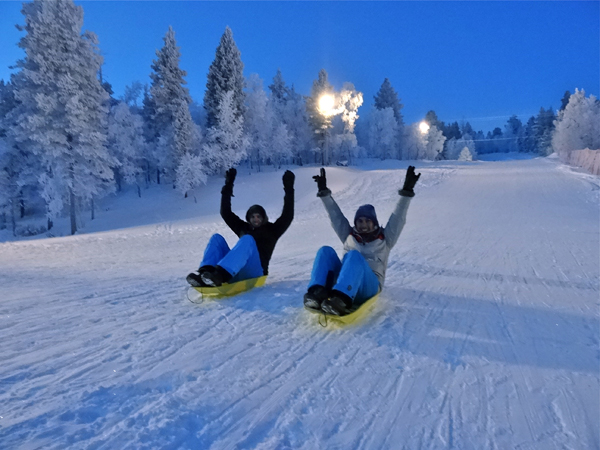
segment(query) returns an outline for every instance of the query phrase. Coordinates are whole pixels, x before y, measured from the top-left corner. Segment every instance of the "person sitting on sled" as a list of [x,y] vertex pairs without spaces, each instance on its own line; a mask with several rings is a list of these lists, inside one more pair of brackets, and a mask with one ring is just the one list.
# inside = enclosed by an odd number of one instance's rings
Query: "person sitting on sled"
[[421,174],[416,175],[413,166],[409,166],[407,171],[403,189],[399,191],[400,196],[393,213],[384,229],[379,226],[374,207],[368,204],[359,207],[354,218],[354,227],[350,224],[331,195],[331,191],[327,188],[325,168],[321,168],[319,175],[313,177],[318,186],[317,196],[320,197],[331,220],[332,227],[344,245],[344,255],[341,261],[332,247],[324,246],[318,250],[313,266],[308,290],[304,297],[305,308],[322,311],[328,314],[341,316],[350,313],[353,309],[378,293],[383,287],[389,254],[392,248],[396,243],[405,224],[407,212],[411,199],[415,195],[413,189]]
[[282,214],[274,223],[269,222],[265,209],[259,205],[254,205],[249,208],[244,221],[231,211],[231,198],[233,194],[233,185],[237,172],[235,168],[227,169],[225,184],[221,191],[221,202],[220,213],[225,222],[234,233],[240,238],[231,250],[221,234],[214,234],[210,239],[204,252],[203,258],[197,273],[190,273],[186,279],[193,287],[220,286],[224,283],[233,282],[259,277],[268,274],[268,265],[277,242],[291,224],[294,214],[294,173],[288,170],[283,174],[284,202]]

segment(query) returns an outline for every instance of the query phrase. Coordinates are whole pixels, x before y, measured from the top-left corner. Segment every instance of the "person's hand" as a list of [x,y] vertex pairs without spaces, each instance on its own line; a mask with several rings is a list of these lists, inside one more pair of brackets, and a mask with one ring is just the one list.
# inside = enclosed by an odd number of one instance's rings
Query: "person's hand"
[[232,188],[237,174],[237,170],[234,168],[230,168],[230,169],[226,171],[225,177],[226,181],[225,184],[231,186]]
[[414,187],[421,175],[421,173],[415,174],[415,166],[409,166],[407,170],[403,188],[400,192],[401,195],[407,196],[411,197],[414,196]]
[[291,171],[290,170],[286,170],[282,178],[284,189],[285,191],[292,190],[294,185],[295,178],[295,174]]
[[312,177],[315,181],[317,183],[318,189],[319,192],[324,191],[328,189],[326,183],[326,173],[324,168],[320,168],[320,175],[316,175]]
[[231,168],[226,171],[225,178],[225,183],[221,191],[222,194],[226,195],[233,196],[233,189],[234,181],[236,177],[237,171],[235,168]]

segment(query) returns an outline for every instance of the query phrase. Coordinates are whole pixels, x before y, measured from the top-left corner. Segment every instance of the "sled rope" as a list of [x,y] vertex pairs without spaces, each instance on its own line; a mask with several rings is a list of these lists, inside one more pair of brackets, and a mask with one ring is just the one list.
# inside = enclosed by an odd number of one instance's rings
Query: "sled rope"
[[[323,327],[327,327],[327,314],[323,312],[323,313],[319,315],[318,323]],[[324,325],[322,322],[322,317],[324,320]]]

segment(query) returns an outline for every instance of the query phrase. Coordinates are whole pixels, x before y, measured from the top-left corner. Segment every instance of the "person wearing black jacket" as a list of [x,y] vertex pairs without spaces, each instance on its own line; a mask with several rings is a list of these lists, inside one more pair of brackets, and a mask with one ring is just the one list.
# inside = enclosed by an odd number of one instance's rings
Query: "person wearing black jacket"
[[231,198],[233,194],[233,185],[237,172],[235,168],[228,169],[225,176],[226,180],[221,192],[221,202],[220,213],[225,222],[234,233],[240,238],[234,247],[230,250],[225,240],[220,234],[216,234],[211,237],[205,250],[203,259],[197,273],[190,273],[186,279],[190,285],[195,287],[210,286],[219,286],[224,283],[259,277],[268,274],[268,266],[277,241],[289,227],[293,219],[294,213],[294,173],[288,170],[284,174],[282,178],[285,195],[282,215],[274,222],[269,222],[265,209],[259,205],[254,205],[249,208],[244,221],[231,211]]

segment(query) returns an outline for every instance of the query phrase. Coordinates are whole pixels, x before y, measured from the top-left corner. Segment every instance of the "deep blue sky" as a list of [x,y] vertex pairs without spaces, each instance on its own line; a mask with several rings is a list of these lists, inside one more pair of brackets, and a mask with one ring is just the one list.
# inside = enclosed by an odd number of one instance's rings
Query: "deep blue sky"
[[[225,26],[231,26],[245,66],[244,74],[258,73],[267,88],[279,66],[287,83],[294,85],[299,93],[307,95],[321,68],[327,70],[331,82],[337,90],[347,80],[365,95],[365,103],[358,114],[366,115],[384,78],[389,78],[404,104],[403,114],[407,123],[418,121],[432,108],[444,122],[467,120],[478,130],[488,131],[504,124],[510,115],[517,114],[524,122],[542,106],[557,109],[565,91],[584,88],[587,94],[599,95],[600,87],[600,1],[576,2],[543,1],[527,2],[319,2],[77,1],[85,10],[85,28],[97,34],[105,58],[104,77],[112,84],[117,96],[122,94],[124,86],[135,80],[149,82],[150,65],[169,25],[173,26],[182,55],[181,67],[188,72],[188,86],[195,101],[202,102],[207,73]],[[13,25],[24,22],[20,2],[0,0],[0,79],[9,80],[10,67],[23,53],[16,45],[22,34]]]

